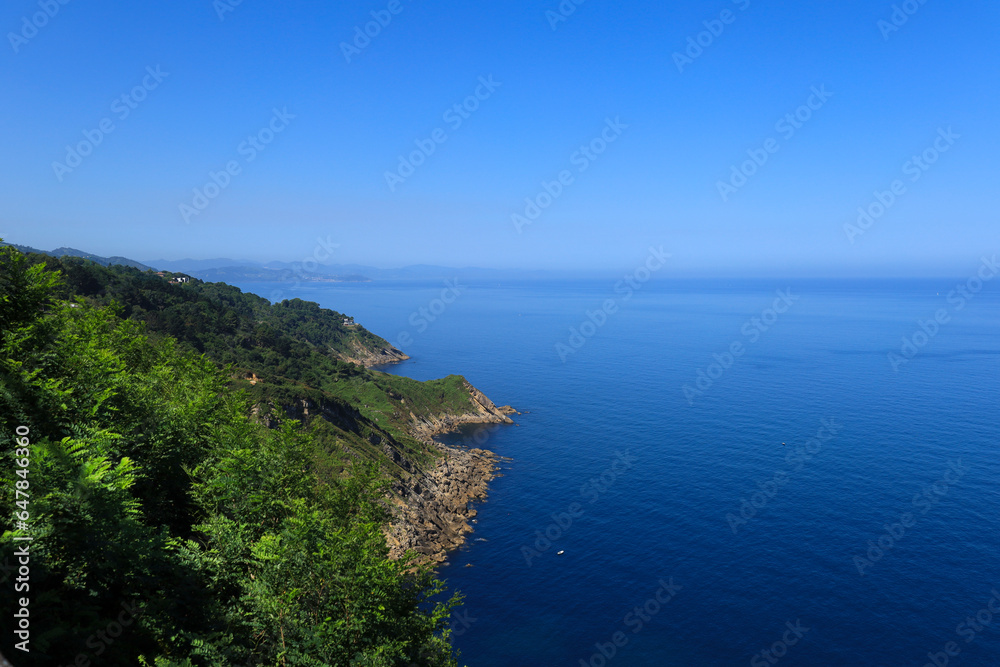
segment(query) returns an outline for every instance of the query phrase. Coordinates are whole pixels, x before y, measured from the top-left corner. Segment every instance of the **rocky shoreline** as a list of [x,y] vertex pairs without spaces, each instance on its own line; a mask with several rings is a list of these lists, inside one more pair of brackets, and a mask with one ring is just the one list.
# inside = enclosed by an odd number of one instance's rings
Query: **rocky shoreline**
[[496,406],[490,399],[468,382],[465,382],[464,387],[469,393],[474,405],[474,411],[461,414],[453,414],[445,413],[427,418],[418,418],[411,412],[410,434],[414,437],[427,443],[441,445],[433,441],[434,436],[455,431],[461,426],[467,424],[514,424],[513,420],[508,416],[512,414],[518,414],[516,410],[510,406]]
[[401,351],[393,347],[382,348],[374,350],[366,348],[360,345],[353,345],[353,355],[341,355],[341,358],[345,361],[357,364],[368,368],[396,363],[410,359],[410,357]]
[[463,544],[468,533],[472,531],[470,521],[478,513],[471,503],[486,498],[489,482],[495,477],[496,457],[492,452],[479,449],[465,450],[437,444],[443,455],[435,467],[421,474],[409,483],[397,485],[394,489],[398,496],[395,518],[388,528],[387,537],[391,558],[398,558],[408,551],[416,552],[419,563],[439,563],[445,560],[448,553]]
[[478,513],[472,502],[486,499],[489,483],[496,475],[499,457],[491,451],[447,445],[434,441],[434,436],[454,431],[463,424],[514,424],[509,414],[518,414],[511,406],[496,406],[483,393],[466,383],[476,407],[475,411],[457,415],[443,414],[430,419],[416,420],[411,424],[411,434],[439,451],[442,455],[432,469],[418,472],[407,482],[402,482],[393,487],[397,497],[395,516],[386,533],[391,558],[399,558],[409,549],[417,553],[419,562],[436,564],[445,560],[448,553],[461,545],[472,530],[470,522]]

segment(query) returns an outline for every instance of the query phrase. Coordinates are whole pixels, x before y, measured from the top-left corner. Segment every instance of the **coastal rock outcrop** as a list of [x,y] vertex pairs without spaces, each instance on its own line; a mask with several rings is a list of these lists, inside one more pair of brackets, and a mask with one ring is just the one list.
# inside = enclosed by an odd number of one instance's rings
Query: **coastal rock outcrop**
[[479,449],[466,450],[437,444],[443,455],[437,465],[412,479],[409,483],[399,483],[393,488],[397,495],[396,518],[387,532],[387,539],[390,549],[390,557],[397,558],[409,550],[415,551],[423,562],[439,562],[445,559],[447,553],[463,543],[467,534],[472,530],[468,521],[476,516],[476,510],[470,503],[485,498],[496,469],[496,457],[493,453]]
[[[485,449],[445,444],[434,439],[438,435],[453,431],[466,424],[514,424],[510,415],[519,413],[510,406],[497,406],[470,383],[464,382],[463,387],[470,397],[469,408],[462,412],[443,411],[437,414],[419,416],[410,411],[405,430],[409,436],[421,442],[429,456],[423,460],[412,456],[413,449],[365,415],[355,406],[343,401],[328,398],[320,401],[301,399],[284,407],[284,417],[305,422],[319,416],[347,431],[365,435],[368,442],[376,448],[383,460],[397,470],[388,500],[393,518],[385,530],[391,558],[400,558],[408,549],[417,552],[421,563],[437,563],[444,560],[448,552],[461,545],[471,530],[470,520],[476,516],[475,502],[486,498],[489,483],[495,476],[500,457]],[[271,428],[280,424],[270,414],[257,414]],[[356,456],[348,445],[346,451]]]
[[371,367],[397,363],[411,358],[400,350],[393,347],[367,348],[356,342],[352,346],[352,352],[341,357],[346,361],[367,367]]
[[445,413],[422,419],[411,414],[411,434],[439,451],[442,456],[432,468],[416,472],[409,480],[397,483],[393,489],[397,497],[394,520],[386,532],[391,557],[398,558],[410,549],[421,556],[420,561],[437,563],[445,560],[447,553],[461,545],[472,528],[469,522],[478,514],[472,503],[486,499],[489,483],[496,475],[498,456],[487,450],[447,445],[434,441],[433,436],[456,430],[462,424],[514,424],[509,414],[518,414],[511,406],[497,406],[481,392],[469,383],[464,383],[472,399],[473,410],[461,414]]
[[464,386],[469,393],[472,400],[473,410],[458,414],[443,412],[438,415],[420,418],[410,412],[411,419],[410,426],[412,435],[421,440],[428,442],[436,435],[453,431],[463,424],[512,424],[513,420],[508,415],[517,413],[511,406],[497,406],[487,397],[467,381]]

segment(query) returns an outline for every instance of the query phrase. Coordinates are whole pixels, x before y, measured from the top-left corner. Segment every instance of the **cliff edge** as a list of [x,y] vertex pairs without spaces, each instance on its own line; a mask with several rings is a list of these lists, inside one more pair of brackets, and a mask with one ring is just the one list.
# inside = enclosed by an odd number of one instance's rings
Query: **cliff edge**
[[388,528],[386,537],[390,548],[390,557],[399,558],[409,549],[419,554],[422,562],[440,562],[446,559],[447,553],[461,545],[472,528],[469,521],[478,514],[472,503],[486,498],[490,481],[494,478],[497,467],[497,455],[487,450],[448,445],[435,441],[433,436],[453,431],[463,424],[514,424],[509,414],[518,414],[511,406],[498,406],[468,382],[463,384],[471,399],[472,410],[460,413],[443,413],[419,418],[411,412],[410,434],[441,454],[435,465],[418,471],[407,480],[402,480],[392,487],[396,495],[395,519]]

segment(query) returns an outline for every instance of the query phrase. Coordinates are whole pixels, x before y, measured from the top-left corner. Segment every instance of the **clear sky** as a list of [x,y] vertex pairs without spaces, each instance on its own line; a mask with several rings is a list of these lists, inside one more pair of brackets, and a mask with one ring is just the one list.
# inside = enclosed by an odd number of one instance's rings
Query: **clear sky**
[[[318,238],[337,244],[331,260],[389,267],[420,263],[507,268],[630,268],[647,255],[649,245],[663,246],[677,271],[708,274],[815,273],[824,275],[964,273],[1000,249],[997,210],[1000,5],[993,0],[876,1],[848,0],[826,3],[731,0],[676,2],[583,0],[522,1],[449,3],[432,0],[350,0],[339,2],[204,0],[163,3],[95,3],[78,0],[7,0],[0,11],[0,183],[0,237],[45,249],[63,246],[142,259],[228,257],[293,261],[314,255]],[[860,207],[879,213],[878,190],[886,209],[852,231]],[[549,205],[534,212],[525,198]]]

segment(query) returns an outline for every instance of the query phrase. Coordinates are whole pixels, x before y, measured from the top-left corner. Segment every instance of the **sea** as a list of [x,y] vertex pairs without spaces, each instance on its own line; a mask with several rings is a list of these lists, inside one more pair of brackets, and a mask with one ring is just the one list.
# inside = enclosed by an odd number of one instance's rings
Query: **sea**
[[[497,403],[516,407],[515,426],[469,427],[448,440],[492,450],[505,458],[466,544],[452,555],[439,574],[465,601],[450,625],[460,664],[472,667],[794,665],[820,666],[1000,665],[1000,288],[972,265],[968,276],[913,280],[678,280],[656,275],[643,282],[610,280],[306,283],[285,293],[347,314],[410,354],[410,360],[383,370],[423,380],[460,373]],[[239,287],[268,297],[275,285],[246,283]]]

